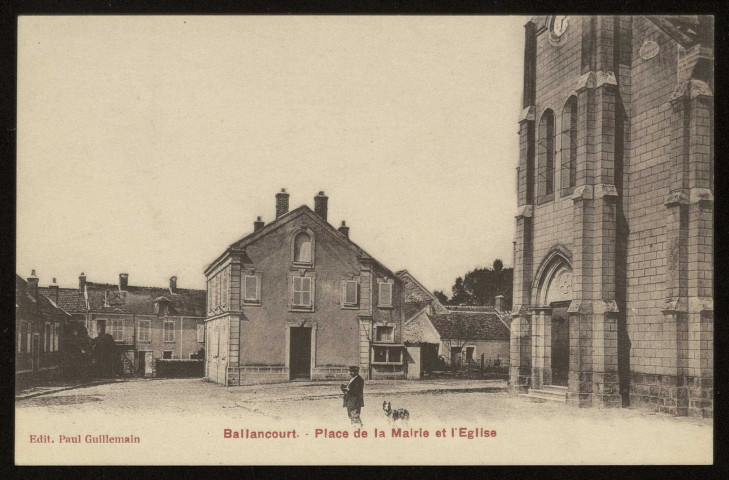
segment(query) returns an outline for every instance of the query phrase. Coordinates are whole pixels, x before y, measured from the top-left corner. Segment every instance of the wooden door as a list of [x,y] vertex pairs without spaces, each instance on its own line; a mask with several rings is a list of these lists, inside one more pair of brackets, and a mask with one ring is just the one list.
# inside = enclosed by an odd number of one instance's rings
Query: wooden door
[[291,378],[310,378],[311,364],[311,328],[303,327],[292,327],[290,333],[290,374]]
[[553,304],[551,323],[551,360],[552,382],[553,385],[567,386],[568,382],[569,368],[569,319],[567,311],[569,303],[560,302]]

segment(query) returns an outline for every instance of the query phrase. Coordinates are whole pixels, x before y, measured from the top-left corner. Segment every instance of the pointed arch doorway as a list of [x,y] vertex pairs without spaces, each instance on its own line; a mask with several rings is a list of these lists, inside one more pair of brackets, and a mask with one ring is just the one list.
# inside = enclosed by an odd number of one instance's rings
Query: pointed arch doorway
[[573,297],[572,282],[572,270],[567,254],[557,250],[547,257],[538,272],[534,298],[536,302],[533,335],[533,362],[538,367],[533,373],[532,385],[539,389],[544,385],[568,387],[570,364],[570,326],[568,310]]

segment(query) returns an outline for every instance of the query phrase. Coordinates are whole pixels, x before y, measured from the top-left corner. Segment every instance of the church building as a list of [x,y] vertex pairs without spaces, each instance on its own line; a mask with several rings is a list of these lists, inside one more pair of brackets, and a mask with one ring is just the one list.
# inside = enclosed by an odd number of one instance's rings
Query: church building
[[641,406],[676,415],[711,416],[713,412],[713,18],[701,16],[605,16],[536,16],[526,24],[522,110],[519,121],[518,206],[514,247],[514,289],[510,345],[510,390],[517,394],[561,391],[568,403],[582,407]]

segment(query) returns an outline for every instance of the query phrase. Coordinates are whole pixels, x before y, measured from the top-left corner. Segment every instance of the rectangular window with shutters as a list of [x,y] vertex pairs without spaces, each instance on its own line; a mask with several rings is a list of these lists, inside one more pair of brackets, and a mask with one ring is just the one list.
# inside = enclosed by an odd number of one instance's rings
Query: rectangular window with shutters
[[296,308],[312,308],[312,286],[311,277],[303,277],[295,276],[293,279],[293,292],[292,306]]
[[167,342],[174,342],[175,340],[175,332],[174,321],[165,321],[164,324],[164,341]]
[[356,308],[359,302],[358,293],[359,286],[357,280],[346,280],[341,283],[342,306],[345,307]]
[[143,320],[139,322],[138,331],[138,341],[140,342],[147,343],[151,342],[151,321],[147,320]]
[[260,303],[260,277],[257,275],[245,275],[243,283],[243,299],[245,303]]
[[392,307],[392,291],[393,283],[379,283],[379,287],[378,304],[379,307]]

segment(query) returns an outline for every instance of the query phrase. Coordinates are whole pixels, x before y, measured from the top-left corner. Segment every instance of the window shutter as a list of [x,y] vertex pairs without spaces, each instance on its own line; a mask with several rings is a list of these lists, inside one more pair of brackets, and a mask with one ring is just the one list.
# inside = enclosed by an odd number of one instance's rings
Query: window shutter
[[244,299],[250,301],[254,301],[259,300],[258,291],[258,278],[255,276],[245,276],[245,294]]
[[343,306],[347,305],[346,290],[347,282],[346,280],[342,280],[341,282],[340,280],[340,300],[341,306]]
[[379,283],[379,306],[392,306],[392,283]]

